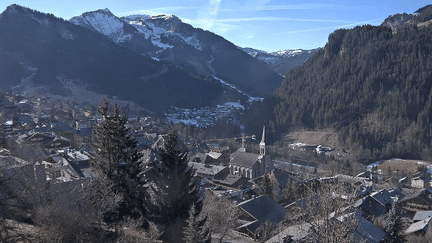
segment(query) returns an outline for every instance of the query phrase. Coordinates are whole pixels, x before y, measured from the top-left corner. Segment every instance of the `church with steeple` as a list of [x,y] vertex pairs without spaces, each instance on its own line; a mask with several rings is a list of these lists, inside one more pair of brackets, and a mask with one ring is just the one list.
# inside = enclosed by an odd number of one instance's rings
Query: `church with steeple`
[[244,143],[242,143],[242,148],[235,152],[231,154],[230,159],[229,168],[231,174],[238,175],[242,176],[249,179],[254,179],[258,177],[263,175],[265,171],[270,172],[273,168],[270,154],[268,154],[267,149],[265,143],[265,127],[263,127],[263,132],[261,142],[259,143],[260,149],[260,154],[249,153],[245,151]]

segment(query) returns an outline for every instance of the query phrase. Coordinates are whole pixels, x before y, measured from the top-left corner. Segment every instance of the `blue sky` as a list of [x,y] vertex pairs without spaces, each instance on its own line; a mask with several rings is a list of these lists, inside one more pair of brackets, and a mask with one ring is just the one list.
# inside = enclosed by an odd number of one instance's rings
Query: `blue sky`
[[176,15],[183,21],[196,27],[211,31],[242,47],[250,47],[268,51],[275,51],[287,49],[310,49],[324,46],[330,33],[339,28],[351,28],[358,25],[368,24],[377,25],[381,24],[387,16],[398,13],[411,13],[424,6],[431,3],[430,1],[416,0],[330,0],[326,1],[306,0],[192,0],[175,1],[169,0],[150,1],[146,0],[119,0],[115,1],[107,0],[76,0],[72,1],[60,0],[26,0],[18,1],[2,0],[0,4],[0,11],[5,10],[7,6],[14,3],[67,19],[89,11],[106,8],[119,17],[134,14],[142,14],[155,15],[163,13]]

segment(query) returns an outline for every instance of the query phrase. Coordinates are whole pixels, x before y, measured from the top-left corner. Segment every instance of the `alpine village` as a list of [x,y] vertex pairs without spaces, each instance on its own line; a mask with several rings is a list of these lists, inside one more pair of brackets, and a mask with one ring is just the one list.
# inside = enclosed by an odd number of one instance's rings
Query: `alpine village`
[[13,3],[0,14],[0,242],[188,242],[260,242],[277,243],[298,242],[327,243],[432,242],[432,4],[413,12],[390,15],[380,26],[365,25],[332,31],[325,46],[317,49],[270,52],[240,47],[209,31],[193,27],[173,15],[116,17],[108,8],[87,12],[67,20]]

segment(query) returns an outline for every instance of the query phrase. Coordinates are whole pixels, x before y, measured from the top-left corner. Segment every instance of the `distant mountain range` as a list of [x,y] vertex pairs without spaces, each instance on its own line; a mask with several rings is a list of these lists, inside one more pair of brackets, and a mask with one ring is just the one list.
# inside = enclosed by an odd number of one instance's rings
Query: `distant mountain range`
[[240,50],[233,44],[219,36],[210,32],[194,28],[172,15],[151,16],[139,15],[118,18],[107,9],[84,13],[67,21],[50,14],[41,13],[18,5],[10,5],[0,16],[0,88],[7,91],[12,89],[21,90],[27,89],[40,94],[46,92],[66,96],[71,94],[69,87],[73,85],[84,86],[90,90],[128,100],[132,100],[149,109],[158,110],[173,106],[189,108],[209,105],[229,99],[247,99],[254,96],[265,96],[280,86],[282,77],[273,71],[269,66]]
[[274,52],[268,52],[251,48],[245,48],[237,47],[247,53],[253,57],[266,63],[276,72],[281,75],[285,76],[288,71],[295,67],[300,66],[308,59],[314,55],[321,48],[317,48],[309,50],[298,49],[292,50],[285,50]]

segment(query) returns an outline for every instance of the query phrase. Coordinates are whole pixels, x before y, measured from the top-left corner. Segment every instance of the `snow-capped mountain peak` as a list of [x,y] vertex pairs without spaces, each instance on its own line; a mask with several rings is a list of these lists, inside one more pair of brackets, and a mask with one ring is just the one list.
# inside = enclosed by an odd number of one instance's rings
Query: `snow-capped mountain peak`
[[119,18],[112,14],[110,10],[106,8],[107,9],[102,9],[95,11],[83,13],[81,16],[71,18],[70,21],[76,25],[84,26],[94,30],[107,36],[111,36],[113,34],[120,32],[123,28],[123,22]]

